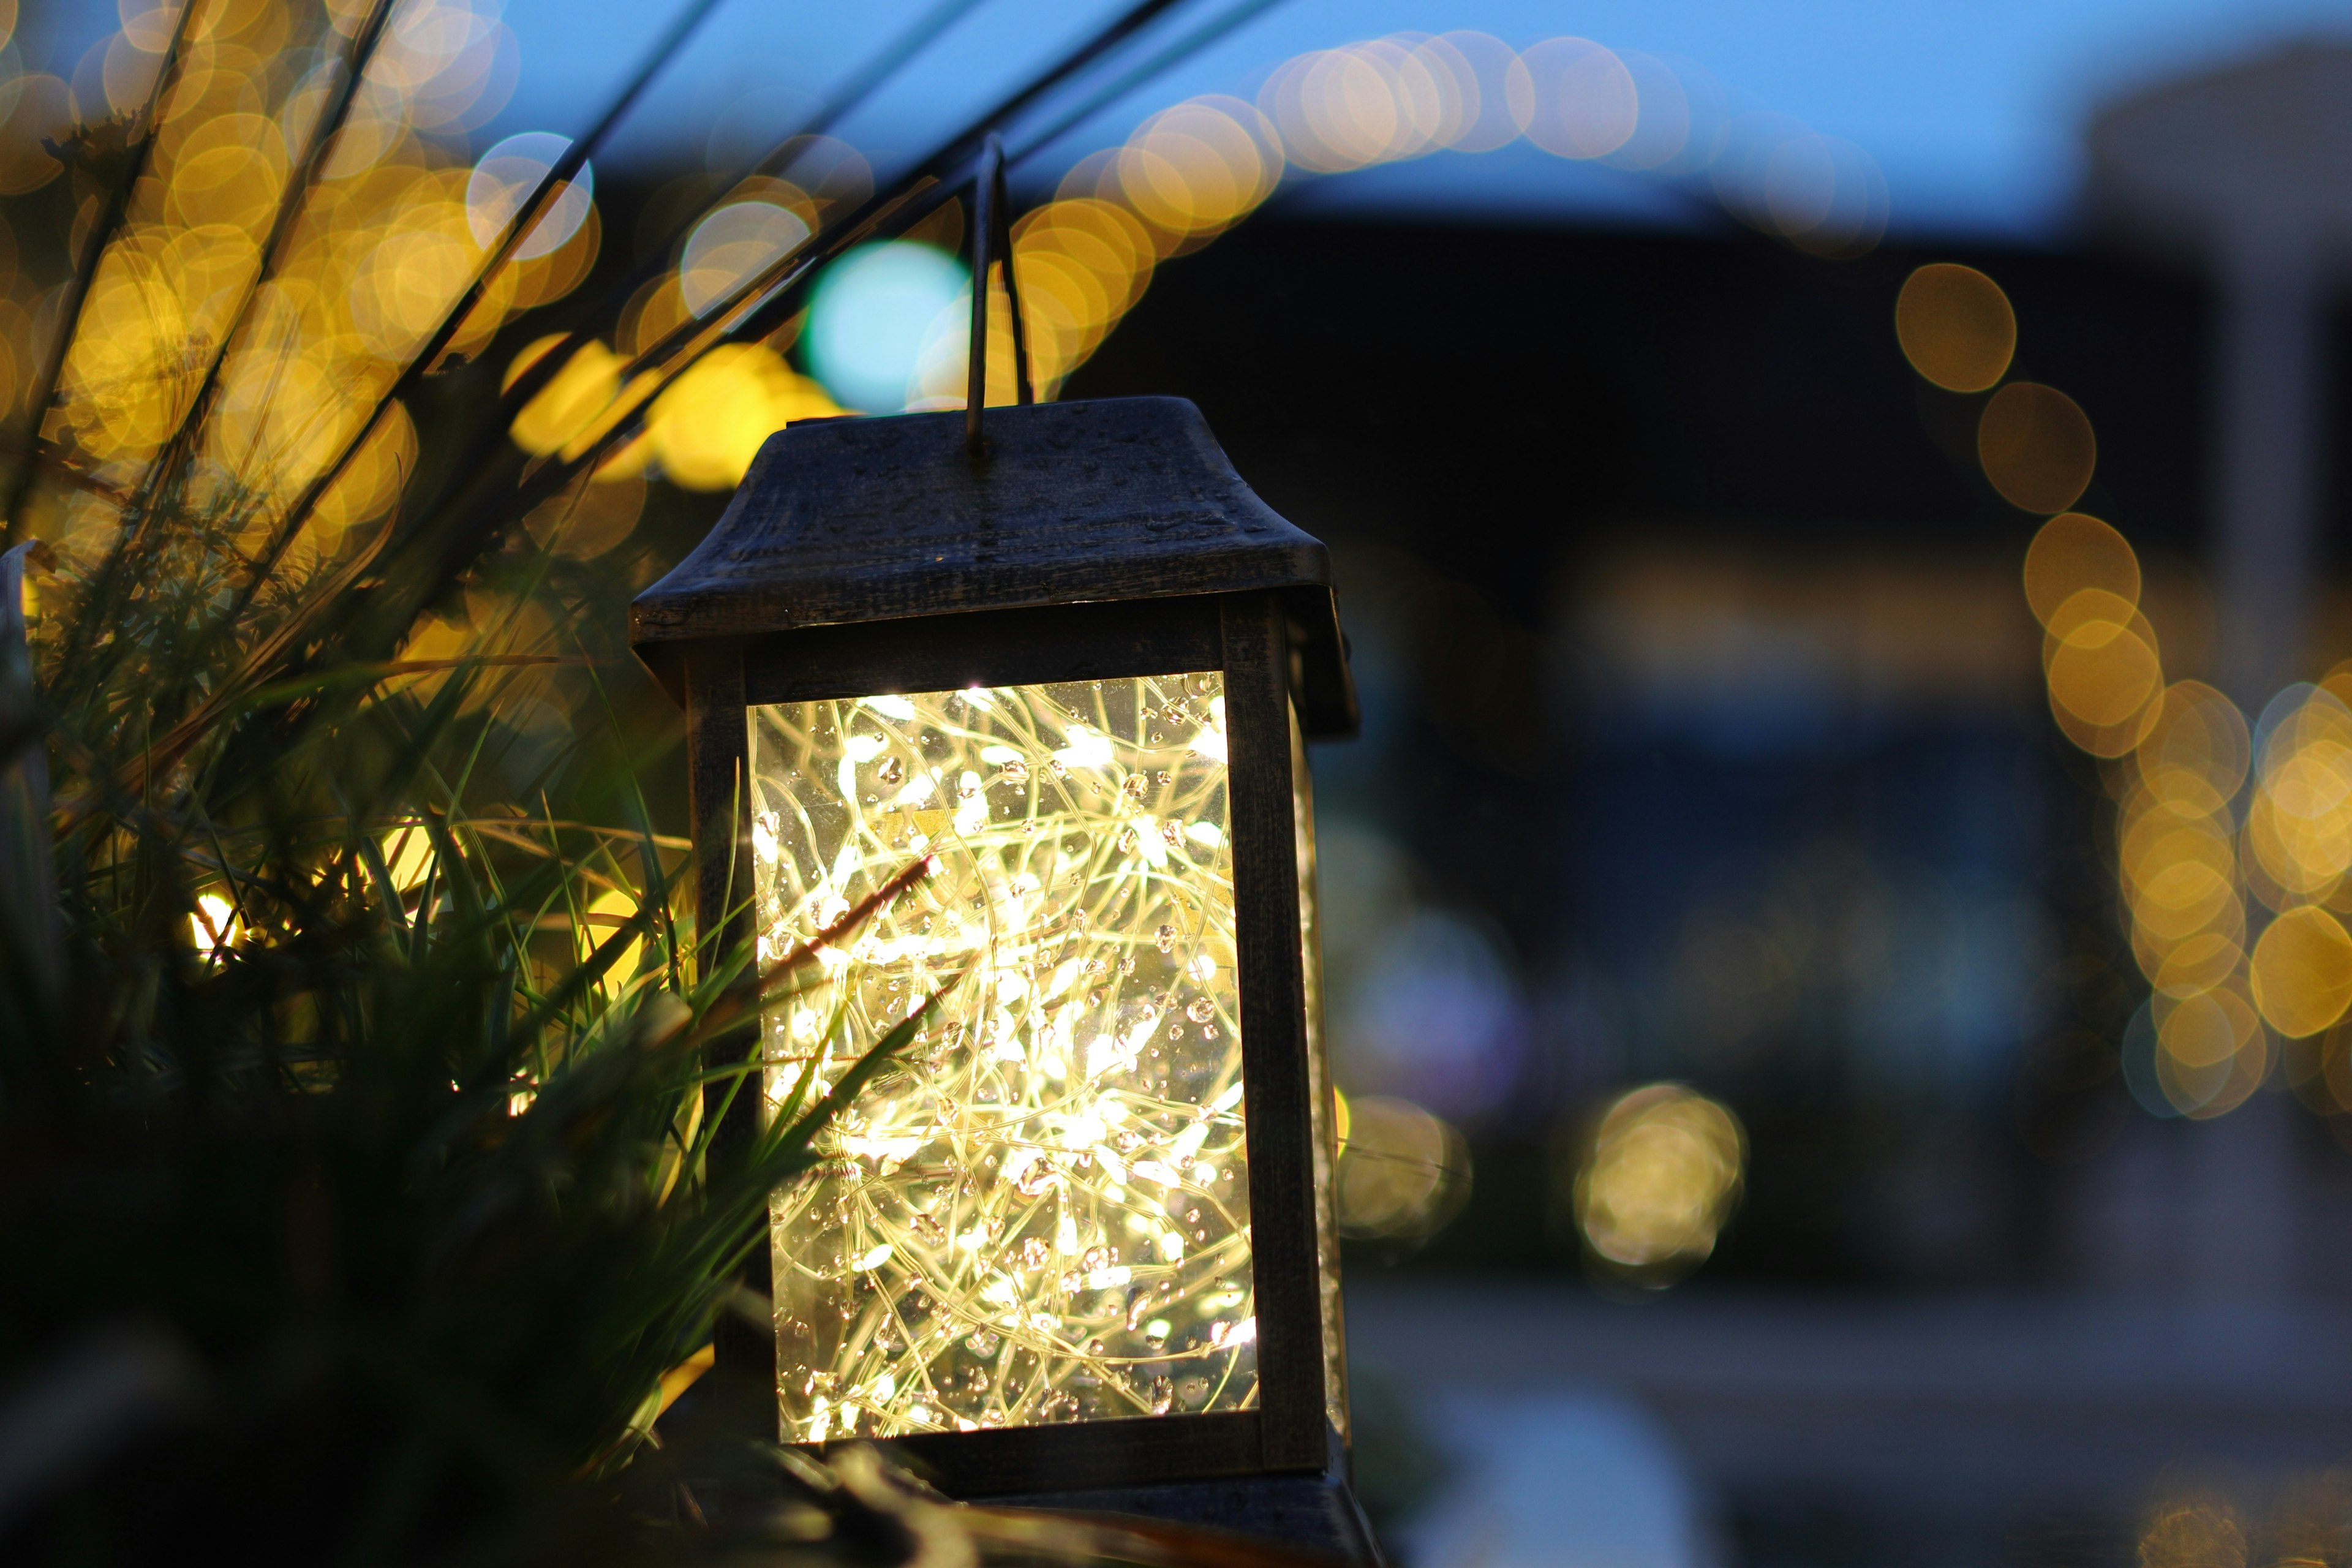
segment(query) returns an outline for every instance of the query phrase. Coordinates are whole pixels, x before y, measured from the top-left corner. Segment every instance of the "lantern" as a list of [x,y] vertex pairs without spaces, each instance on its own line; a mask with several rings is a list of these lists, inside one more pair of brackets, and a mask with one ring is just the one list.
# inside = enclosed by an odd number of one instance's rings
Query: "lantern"
[[971,455],[962,412],[811,422],[772,435],[712,533],[632,606],[634,646],[688,711],[700,919],[778,955],[923,857],[936,868],[887,908],[833,963],[824,995],[761,1020],[771,1089],[809,1068],[824,1082],[952,974],[963,977],[929,1016],[903,1070],[869,1089],[829,1138],[824,1168],[773,1201],[772,1358],[784,1442],[882,1436],[917,1453],[952,1496],[995,1496],[1214,1479],[1226,1510],[1270,1487],[1321,1486],[1325,1543],[1353,1551],[1344,1483],[1347,1414],[1339,1334],[1331,1105],[1320,1037],[1311,807],[1304,741],[1353,732],[1356,716],[1326,551],[1249,491],[1187,401],[1139,397],[992,409],[983,455]]

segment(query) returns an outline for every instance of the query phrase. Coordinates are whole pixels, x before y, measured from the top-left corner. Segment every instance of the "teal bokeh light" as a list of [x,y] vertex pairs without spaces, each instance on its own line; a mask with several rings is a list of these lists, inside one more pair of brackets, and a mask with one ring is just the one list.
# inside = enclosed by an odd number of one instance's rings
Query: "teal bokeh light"
[[934,341],[942,312],[967,296],[968,271],[956,258],[930,246],[894,240],[858,247],[830,267],[813,291],[803,344],[809,370],[844,406],[869,413],[894,413],[908,405],[912,380],[927,347]]

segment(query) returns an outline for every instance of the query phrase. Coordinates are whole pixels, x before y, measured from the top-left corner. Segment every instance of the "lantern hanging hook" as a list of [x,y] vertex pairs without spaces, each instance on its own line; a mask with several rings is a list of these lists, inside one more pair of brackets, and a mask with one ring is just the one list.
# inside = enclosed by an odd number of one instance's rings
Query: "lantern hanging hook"
[[968,455],[976,459],[985,457],[982,426],[985,407],[991,263],[1001,258],[1012,327],[1017,404],[1026,405],[1034,401],[1024,319],[1014,274],[1010,207],[1001,137],[992,131],[987,135],[974,177],[971,277],[971,312],[969,339],[967,401],[965,428]]

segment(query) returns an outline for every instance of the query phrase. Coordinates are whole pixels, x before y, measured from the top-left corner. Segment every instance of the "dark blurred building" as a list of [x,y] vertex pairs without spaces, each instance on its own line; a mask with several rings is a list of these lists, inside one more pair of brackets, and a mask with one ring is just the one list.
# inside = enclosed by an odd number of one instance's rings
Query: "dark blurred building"
[[[1074,396],[1158,389],[1193,396],[1254,485],[1339,550],[1370,717],[1364,742],[1320,756],[1334,879],[1369,881],[1347,909],[1382,930],[1335,930],[1334,980],[1380,991],[1379,1018],[1412,1017],[1399,968],[1430,970],[1414,1045],[1370,1042],[1379,1072],[1469,1125],[1483,1176],[1467,1214],[1419,1266],[1557,1267],[1574,1256],[1548,1207],[1547,1148],[1596,1094],[1643,1078],[1685,1078],[1730,1101],[1754,1138],[1748,1205],[1707,1273],[1809,1282],[2058,1279],[2079,1266],[2052,1210],[2053,1167],[2113,1139],[2126,1113],[2121,1088],[2075,1037],[2119,1028],[2125,999],[2089,771],[2047,723],[2017,564],[2035,524],[1985,483],[1973,449],[1977,401],[1927,387],[1905,364],[1891,325],[1895,294],[1924,252],[1822,261],[1734,231],[1705,237],[1286,222],[1270,215],[1175,265],[1069,389]],[[2022,324],[2020,373],[2068,385],[2098,423],[2102,460],[2084,508],[2125,521],[2155,575],[2184,599],[2200,519],[2204,300],[2194,281],[2107,258],[1971,255],[2008,289]],[[1349,1003],[1341,994],[1334,1027],[1346,1067]]]

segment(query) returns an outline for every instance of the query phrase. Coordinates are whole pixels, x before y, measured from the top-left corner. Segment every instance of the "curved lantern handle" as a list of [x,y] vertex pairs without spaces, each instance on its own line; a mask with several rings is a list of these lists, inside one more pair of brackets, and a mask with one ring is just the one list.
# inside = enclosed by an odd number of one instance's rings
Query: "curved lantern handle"
[[1014,273],[1010,213],[1002,139],[993,131],[987,136],[974,179],[974,219],[972,227],[971,312],[969,340],[967,403],[965,426],[968,454],[975,459],[985,457],[982,426],[986,394],[989,286],[992,262],[1001,257],[1012,324],[1017,404],[1026,406],[1034,401],[1024,320]]

